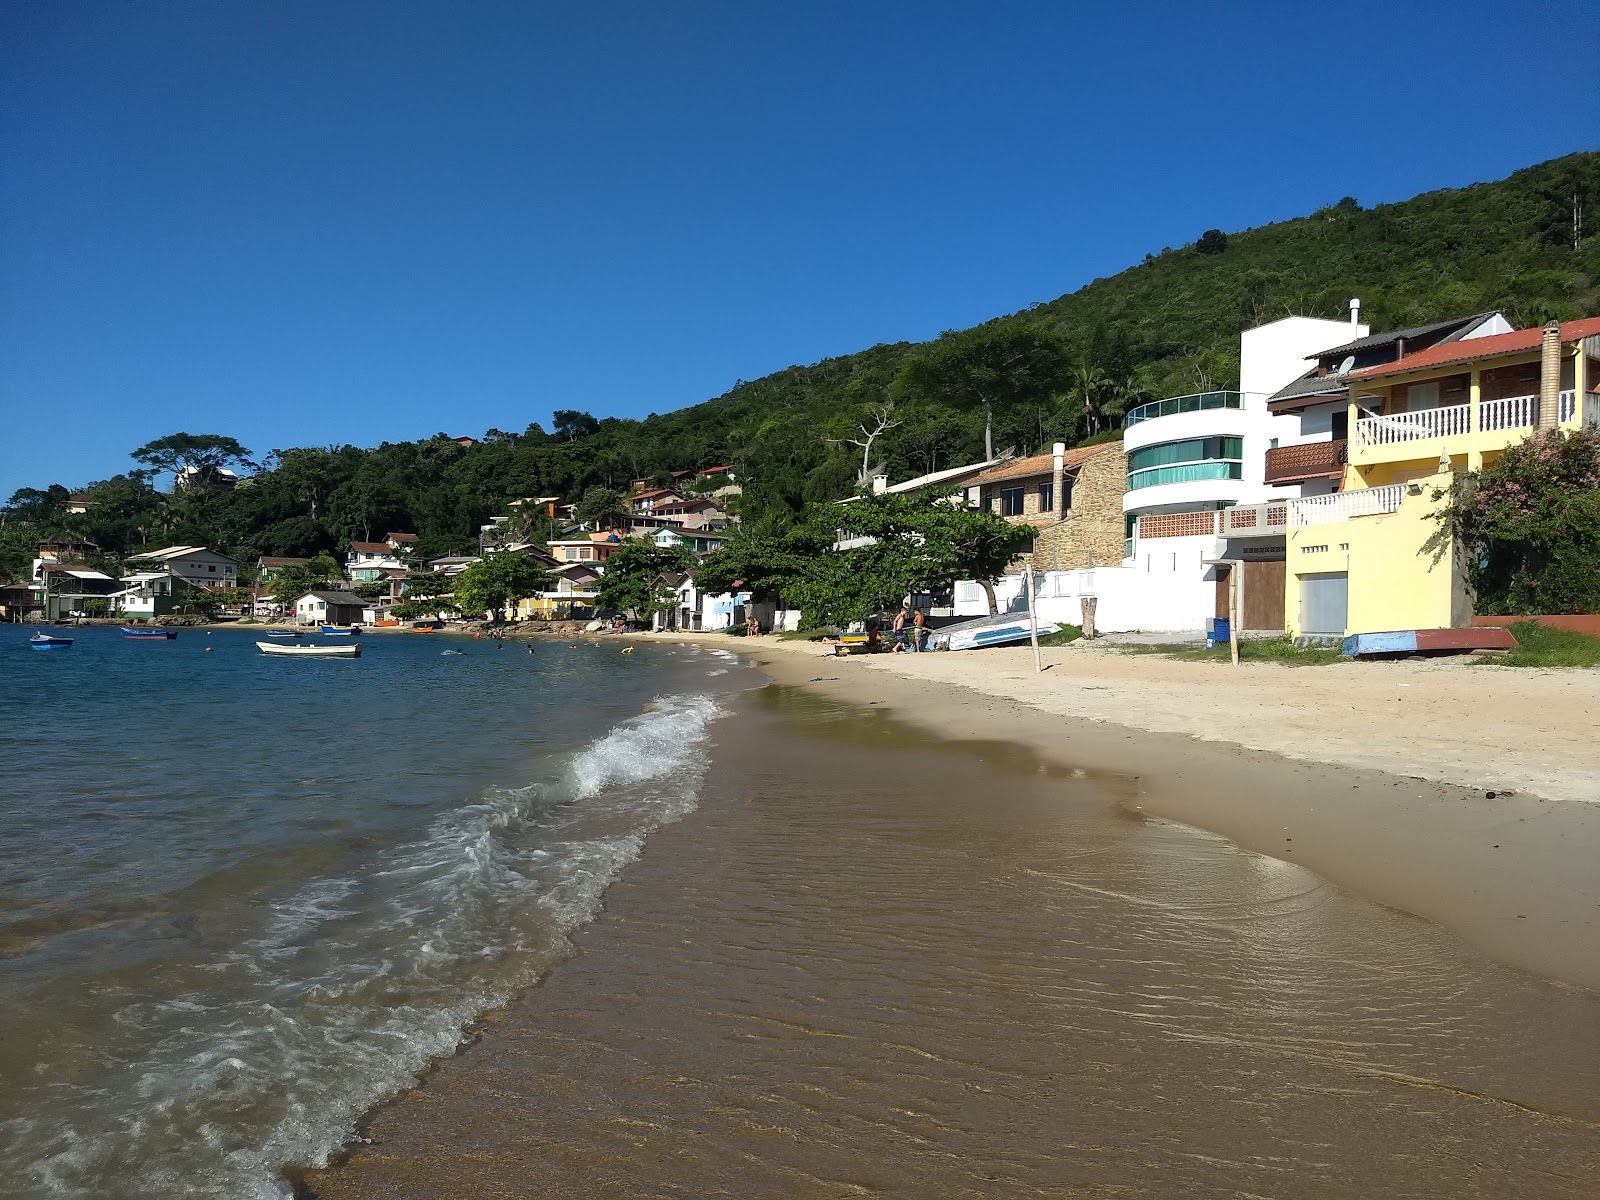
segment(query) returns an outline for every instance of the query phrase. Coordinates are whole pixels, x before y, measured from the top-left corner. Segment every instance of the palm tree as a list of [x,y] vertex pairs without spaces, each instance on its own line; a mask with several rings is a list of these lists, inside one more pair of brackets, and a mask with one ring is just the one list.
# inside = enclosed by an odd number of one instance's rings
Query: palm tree
[[1069,391],[1082,406],[1085,434],[1091,436],[1099,432],[1104,415],[1104,406],[1107,392],[1112,382],[1108,376],[1085,356],[1068,368]]

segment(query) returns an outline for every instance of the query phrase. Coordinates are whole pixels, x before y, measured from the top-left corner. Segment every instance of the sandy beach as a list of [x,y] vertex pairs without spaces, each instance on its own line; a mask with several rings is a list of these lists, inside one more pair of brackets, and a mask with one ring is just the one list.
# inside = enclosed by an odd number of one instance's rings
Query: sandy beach
[[[1529,971],[1500,965],[1445,928],[1331,883],[1289,846],[1366,838],[1374,879],[1405,877],[1420,895],[1460,867],[1436,865],[1419,840],[1434,813],[1454,824],[1473,793],[1412,781],[1068,718],[901,674],[898,660],[869,665],[759,643],[751,651],[774,677],[807,681],[749,693],[713,726],[712,766],[698,810],[661,830],[607,893],[604,913],[574,936],[574,954],[527,994],[482,1021],[472,1044],[362,1124],[363,1141],[331,1168],[296,1175],[304,1194],[327,1200],[466,1197],[767,1196],[1005,1197],[1145,1195],[1584,1197],[1600,1164],[1600,1095],[1589,1062],[1597,1009],[1572,932],[1511,915]],[[1339,814],[1325,826],[1297,818],[1269,855],[1193,827],[1222,813],[1230,793],[1256,827],[1283,817],[1271,795]],[[1542,863],[1563,844],[1555,824],[1530,818],[1521,851]],[[1189,796],[1212,811],[1166,820]],[[1485,884],[1498,903],[1513,874]],[[1374,840],[1370,827],[1410,831]]]
[[1307,867],[1342,888],[1434,921],[1506,963],[1600,992],[1600,753],[1600,672],[1513,669],[1454,660],[1338,664],[1308,668],[1266,664],[1199,663],[1097,647],[1042,648],[1039,674],[1028,646],[959,653],[835,657],[818,644],[765,638],[740,647],[776,680],[861,706],[882,707],[945,738],[1015,741],[1053,762],[1127,780],[1126,804],[1224,835],[1241,846]]

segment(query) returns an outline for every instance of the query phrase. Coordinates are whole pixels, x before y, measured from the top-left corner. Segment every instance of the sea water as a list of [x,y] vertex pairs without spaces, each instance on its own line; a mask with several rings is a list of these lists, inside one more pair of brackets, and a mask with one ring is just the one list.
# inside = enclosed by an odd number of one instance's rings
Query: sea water
[[726,651],[647,645],[625,656],[615,642],[504,644],[442,636],[368,635],[360,660],[292,661],[260,654],[248,630],[184,630],[174,642],[123,641],[114,629],[76,629],[71,651],[31,652],[22,628],[0,628],[0,1065],[0,1193],[47,1196],[287,1196],[283,1165],[321,1162],[351,1136],[359,1115],[457,1047],[473,1018],[529,986],[568,953],[568,934],[598,911],[604,891],[653,830],[696,806],[710,725],[749,676]]

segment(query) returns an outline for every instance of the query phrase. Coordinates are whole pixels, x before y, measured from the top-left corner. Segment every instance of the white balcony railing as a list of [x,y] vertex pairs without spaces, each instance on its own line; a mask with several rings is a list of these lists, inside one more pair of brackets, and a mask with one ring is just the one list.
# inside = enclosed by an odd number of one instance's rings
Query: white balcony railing
[[1469,431],[1470,405],[1464,404],[1405,413],[1362,417],[1356,421],[1356,443],[1361,448],[1381,446],[1442,437],[1463,435]]
[[1288,524],[1292,527],[1303,527],[1338,523],[1358,517],[1388,514],[1399,510],[1404,492],[1404,486],[1399,484],[1328,495],[1299,498],[1288,502]]
[[[1456,405],[1413,412],[1359,418],[1356,423],[1356,442],[1361,449],[1435,438],[1459,436],[1470,432],[1470,405]],[[1488,432],[1533,428],[1537,423],[1540,398],[1535,394],[1480,401],[1477,430]],[[1576,397],[1572,389],[1559,392],[1558,420],[1563,423],[1571,421],[1575,414]],[[1583,424],[1590,424],[1590,411],[1594,406],[1586,395]]]
[[[1479,407],[1479,429],[1485,431],[1492,431],[1530,427],[1536,423],[1539,409],[1539,398],[1536,394],[1481,401]],[[1565,412],[1561,419],[1567,419]]]

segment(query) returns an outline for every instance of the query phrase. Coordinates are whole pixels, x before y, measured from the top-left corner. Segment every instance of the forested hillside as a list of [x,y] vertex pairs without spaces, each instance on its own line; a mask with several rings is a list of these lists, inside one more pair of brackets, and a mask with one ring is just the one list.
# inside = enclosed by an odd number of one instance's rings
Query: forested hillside
[[[17,493],[0,513],[0,574],[18,571],[28,545],[42,533],[77,533],[116,556],[153,543],[206,542],[245,560],[260,554],[307,555],[393,530],[418,532],[429,553],[467,547],[508,497],[558,494],[574,499],[590,484],[621,485],[668,470],[732,462],[745,490],[739,513],[746,522],[780,526],[807,501],[847,495],[863,468],[863,431],[885,426],[873,442],[870,462],[899,478],[978,458],[984,451],[986,416],[994,448],[1030,452],[1053,441],[1113,435],[1123,408],[1144,398],[1235,384],[1240,330],[1290,313],[1343,318],[1350,296],[1362,298],[1364,319],[1377,330],[1497,308],[1518,325],[1600,311],[1600,152],[1549,161],[1495,182],[1364,210],[1349,197],[1302,218],[1237,233],[1209,232],[1192,245],[1153,252],[1142,263],[1051,302],[922,344],[884,345],[745,382],[699,405],[635,422],[559,411],[549,431],[535,423],[518,433],[489,430],[478,445],[464,448],[444,437],[382,446],[285,449],[262,453],[261,470],[235,488],[197,487],[170,494],[155,489],[156,469],[148,463],[110,481],[45,481]],[[68,514],[65,496],[80,487],[92,497],[86,513]],[[227,433],[225,408],[214,432]]]

